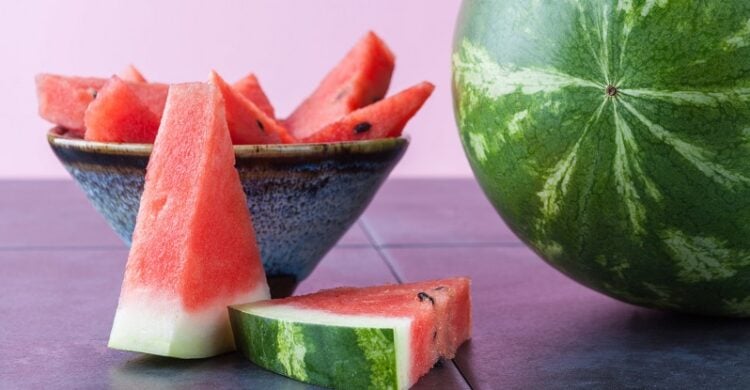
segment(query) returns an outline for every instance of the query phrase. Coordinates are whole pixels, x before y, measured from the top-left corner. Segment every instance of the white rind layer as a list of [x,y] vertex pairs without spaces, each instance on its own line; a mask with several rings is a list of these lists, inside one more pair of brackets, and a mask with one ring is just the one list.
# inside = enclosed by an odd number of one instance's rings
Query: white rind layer
[[186,311],[178,296],[167,297],[163,294],[153,292],[144,288],[131,290],[120,298],[108,344],[110,348],[181,358],[204,358],[234,350],[235,346],[228,317],[227,306],[233,304],[258,301],[271,298],[266,283],[259,283],[255,290],[240,294],[224,303],[212,305],[206,309],[195,311]]
[[235,306],[236,309],[256,316],[281,321],[303,324],[325,325],[341,327],[360,328],[393,329],[394,333],[394,342],[396,346],[396,354],[397,376],[400,389],[407,389],[419,378],[410,378],[411,366],[413,359],[411,353],[411,332],[412,318],[404,317],[391,317],[360,315],[339,314],[327,311],[300,307],[289,304],[279,304],[275,305],[247,305]]

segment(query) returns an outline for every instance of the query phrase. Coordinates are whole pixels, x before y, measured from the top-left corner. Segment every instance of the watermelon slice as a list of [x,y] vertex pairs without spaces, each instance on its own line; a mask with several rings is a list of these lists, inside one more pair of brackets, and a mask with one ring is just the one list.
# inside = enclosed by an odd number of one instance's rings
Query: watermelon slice
[[356,109],[366,106],[383,98],[388,90],[394,66],[395,57],[383,41],[372,32],[369,32],[324,79],[312,95],[301,104],[284,123],[294,137],[300,139],[305,138]]
[[274,109],[265,93],[261,87],[259,82],[255,75],[251,73],[234,83],[233,86],[240,94],[252,102],[262,111],[268,116],[275,119],[275,114]]
[[170,88],[165,111],[147,169],[147,175],[120,297],[109,342],[111,348],[184,358],[208,357],[235,349],[226,308],[229,304],[268,298],[269,294],[246,201],[234,163],[234,153],[227,128],[221,95],[215,87],[202,83],[177,84]]
[[470,281],[464,277],[417,283],[363,288],[337,288],[303,296],[230,306],[230,318],[238,349],[255,364],[283,375],[314,384],[338,388],[409,388],[441,358],[452,358],[460,345],[470,337],[471,317]]
[[[36,78],[36,82],[40,116],[49,121],[70,130],[73,134],[83,137],[85,126],[85,113],[88,106],[94,99],[101,88],[107,83],[108,79],[100,78],[89,78],[75,77],[47,74],[39,74]],[[126,82],[143,103],[160,119],[164,108],[169,85],[160,83],[138,83]]]
[[159,119],[161,119],[166,102],[169,86],[169,85],[161,83],[135,83],[129,82],[128,84],[144,105],[150,109]]
[[243,96],[214,71],[210,71],[209,82],[217,87],[224,98],[226,109],[226,119],[231,137],[234,144],[255,144],[288,143],[293,142],[286,130],[274,119],[268,116],[252,102]]
[[106,83],[107,79],[97,78],[72,77],[50,74],[38,74],[35,79],[38,99],[39,115],[46,120],[66,128],[74,134],[82,137],[84,133],[84,115],[87,107],[95,97],[98,90]]
[[136,67],[130,64],[119,73],[119,77],[123,80],[135,83],[147,83],[147,81],[140,71]]
[[319,143],[349,141],[395,137],[400,136],[407,122],[413,117],[433,91],[434,87],[431,83],[422,82],[397,94],[353,112],[300,141],[304,143]]
[[149,109],[129,86],[117,76],[113,76],[99,91],[95,100],[89,104],[85,114],[85,139],[94,141],[107,142],[114,142],[153,143],[159,127],[159,117]]

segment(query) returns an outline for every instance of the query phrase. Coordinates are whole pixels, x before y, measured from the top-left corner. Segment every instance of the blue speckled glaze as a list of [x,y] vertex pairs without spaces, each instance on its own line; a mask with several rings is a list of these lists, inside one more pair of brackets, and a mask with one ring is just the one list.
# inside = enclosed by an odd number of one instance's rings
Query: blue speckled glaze
[[[266,273],[270,277],[293,277],[297,282],[307,277],[320,260],[359,217],[408,146],[408,140],[396,139],[344,144],[284,146],[235,146],[236,164],[252,215]],[[54,134],[54,129],[48,137],[52,149],[68,171],[85,192],[88,198],[118,235],[129,245],[136,220],[150,147],[146,145],[122,145],[95,143],[67,138]]]

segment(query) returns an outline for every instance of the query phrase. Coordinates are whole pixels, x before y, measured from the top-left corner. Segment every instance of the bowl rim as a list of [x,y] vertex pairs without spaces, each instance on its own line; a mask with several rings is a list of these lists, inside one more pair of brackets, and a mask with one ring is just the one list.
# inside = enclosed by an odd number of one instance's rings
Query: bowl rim
[[[320,155],[357,154],[372,154],[402,148],[409,144],[411,138],[407,135],[398,137],[369,140],[330,143],[290,144],[244,145],[233,145],[235,156],[240,157],[248,156],[259,157],[282,157]],[[154,144],[120,143],[92,141],[66,136],[67,130],[57,126],[50,129],[47,134],[47,140],[51,147],[58,147],[102,154],[142,156],[150,156]]]

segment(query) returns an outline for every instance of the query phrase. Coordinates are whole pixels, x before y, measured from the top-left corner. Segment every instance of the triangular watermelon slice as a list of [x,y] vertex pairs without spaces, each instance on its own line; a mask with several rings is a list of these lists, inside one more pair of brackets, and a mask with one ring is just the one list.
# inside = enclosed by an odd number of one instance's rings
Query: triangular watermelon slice
[[408,284],[361,288],[337,288],[303,296],[230,306],[230,318],[238,349],[254,363],[267,369],[302,381],[335,388],[409,388],[441,358],[452,358],[460,345],[471,336],[471,312],[470,281],[464,277]]
[[252,102],[262,111],[268,116],[275,119],[275,114],[274,109],[267,96],[263,90],[256,76],[251,73],[233,84],[234,89],[246,98]]
[[383,98],[388,90],[394,66],[395,57],[383,41],[372,32],[368,32],[346,56],[325,78],[312,95],[299,106],[284,123],[295,138],[302,139],[307,137],[352,111],[370,104]]
[[99,91],[95,100],[89,104],[85,114],[85,139],[94,141],[128,143],[153,143],[159,127],[160,118],[147,107],[130,87],[117,76],[113,76]]
[[136,83],[147,83],[147,81],[141,72],[133,65],[129,64],[126,68],[121,71],[118,75],[122,80],[131,82]]
[[164,114],[147,169],[147,175],[120,297],[109,342],[111,348],[182,358],[198,358],[211,356],[235,349],[226,308],[230,304],[268,298],[269,294],[249,212],[238,174],[234,167],[234,153],[227,128],[221,95],[215,87],[202,83],[171,85]]
[[258,144],[289,143],[293,141],[281,124],[261,111],[255,104],[243,96],[215,72],[211,71],[209,77],[209,83],[215,85],[224,97],[226,109],[226,119],[233,144]]
[[[39,106],[39,113],[42,118],[70,130],[74,134],[83,137],[85,126],[85,113],[88,106],[96,97],[100,89],[107,83],[108,79],[100,78],[89,78],[75,77],[47,74],[38,74],[36,78],[36,83]],[[161,83],[135,83],[125,81],[139,98],[157,117],[161,118],[164,107],[169,86]]]
[[350,141],[396,137],[400,136],[407,122],[413,117],[433,91],[434,87],[431,83],[422,82],[397,94],[353,112],[306,138],[300,141],[304,143],[320,143]]

